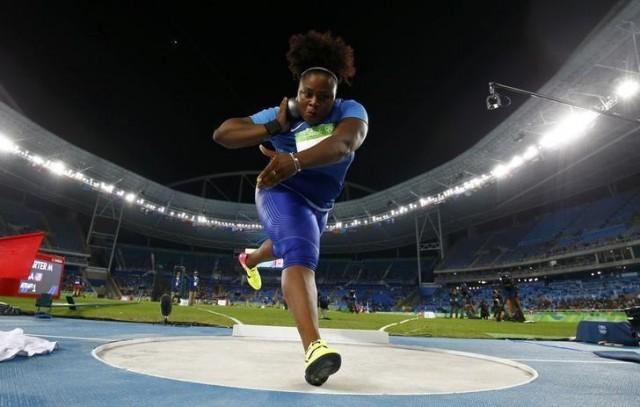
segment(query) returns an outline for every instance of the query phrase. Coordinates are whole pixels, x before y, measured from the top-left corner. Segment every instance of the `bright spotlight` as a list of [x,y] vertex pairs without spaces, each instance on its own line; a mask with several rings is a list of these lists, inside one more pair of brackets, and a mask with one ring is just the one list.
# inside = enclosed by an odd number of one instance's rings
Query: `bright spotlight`
[[66,167],[64,163],[60,161],[52,162],[49,166],[50,171],[57,175],[62,175],[66,172]]
[[0,133],[0,152],[14,152],[17,150],[17,146],[7,137]]
[[492,170],[491,174],[497,178],[501,178],[505,176],[509,173],[509,169],[506,165],[500,164],[499,164]]
[[523,154],[523,158],[526,160],[531,160],[537,156],[539,152],[538,148],[537,147],[532,145],[533,146],[529,146],[525,152]]
[[623,99],[629,99],[637,93],[640,88],[640,84],[636,81],[630,79],[626,79],[619,83],[615,91],[616,95]]
[[125,200],[128,202],[132,202],[136,199],[136,195],[132,193],[128,193],[127,195],[126,193]]
[[105,184],[103,181],[100,186],[101,186],[102,190],[107,193],[113,193],[115,187],[111,184]]
[[508,167],[511,168],[511,169],[516,168],[523,164],[524,161],[523,158],[518,155],[517,155],[512,158],[513,159],[509,162]]
[[570,142],[582,135],[591,125],[598,115],[596,112],[590,111],[582,111],[577,113],[573,113],[558,124],[555,128],[544,135],[540,140],[540,144],[546,148],[555,148],[561,146]]

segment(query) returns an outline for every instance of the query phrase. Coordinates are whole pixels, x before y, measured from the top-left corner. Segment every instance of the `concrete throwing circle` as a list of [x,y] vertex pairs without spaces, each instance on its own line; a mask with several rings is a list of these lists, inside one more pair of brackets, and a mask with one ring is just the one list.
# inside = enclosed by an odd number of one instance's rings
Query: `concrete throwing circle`
[[537,371],[527,366],[513,361],[475,354],[435,349],[366,344],[332,344],[342,355],[342,368],[321,387],[309,386],[304,379],[304,357],[301,344],[296,342],[229,337],[209,337],[196,336],[149,338],[116,342],[103,345],[93,351],[94,357],[112,366],[133,372],[175,380],[230,387],[275,391],[334,394],[377,395],[416,395],[461,393],[503,389],[528,383],[537,378]]

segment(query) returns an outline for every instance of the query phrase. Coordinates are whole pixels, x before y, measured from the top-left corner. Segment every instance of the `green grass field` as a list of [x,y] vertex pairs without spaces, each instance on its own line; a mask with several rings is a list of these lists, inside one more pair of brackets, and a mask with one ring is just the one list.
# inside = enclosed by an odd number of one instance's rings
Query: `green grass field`
[[406,323],[388,328],[387,332],[392,335],[467,338],[474,338],[497,339],[503,338],[520,339],[564,339],[575,336],[578,322],[539,322],[531,323],[497,322],[493,320],[478,320],[438,318],[430,319],[420,318]]
[[[386,330],[390,335],[492,339],[501,338],[526,339],[562,339],[575,336],[578,321],[541,321],[530,323],[501,322],[478,320],[438,318],[432,319],[419,318],[413,313],[388,313],[354,314],[338,311],[329,311],[330,320],[320,320],[320,328],[357,329],[376,330],[391,324]],[[198,324],[225,327],[232,327],[234,322],[230,317],[235,318],[245,324],[262,325],[295,326],[289,311],[277,308],[259,308],[254,306],[238,305],[228,307],[205,305],[198,305],[187,307],[174,305],[170,317],[170,322]],[[75,312],[65,307],[54,307],[51,314],[55,317],[81,318],[152,323],[161,323],[162,319],[158,302],[125,303],[115,300],[89,298],[78,298],[75,303],[96,303],[102,306],[79,307]],[[36,312],[35,299],[16,297],[0,297],[0,301],[18,307],[26,313]],[[53,303],[64,303],[63,297]]]
[[[173,305],[169,321],[187,323],[195,323],[216,326],[233,327],[234,320],[218,314],[223,314],[237,319],[245,324],[264,325],[295,326],[289,311],[277,308],[260,308],[252,306],[238,305],[225,307],[206,305],[197,305],[190,307]],[[105,304],[101,306],[93,306],[79,307],[75,312],[65,307],[54,307],[51,314],[55,316],[64,317],[102,319],[139,322],[158,322],[162,321],[159,302],[124,303],[114,300],[87,298],[79,298],[74,301],[78,304],[87,303],[94,303]],[[335,311],[330,311],[330,320],[321,320],[321,328],[377,329],[385,325],[411,318],[411,314],[364,314],[356,315]],[[15,297],[0,297],[0,302],[4,302],[18,307],[23,311],[30,313],[36,310],[35,299]],[[53,303],[64,303],[63,298]]]

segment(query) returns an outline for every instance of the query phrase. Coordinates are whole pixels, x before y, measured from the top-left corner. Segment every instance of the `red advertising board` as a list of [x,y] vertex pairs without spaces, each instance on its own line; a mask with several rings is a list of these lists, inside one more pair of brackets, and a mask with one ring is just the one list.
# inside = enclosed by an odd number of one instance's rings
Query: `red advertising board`
[[45,292],[58,299],[62,281],[64,265],[64,258],[37,252],[44,237],[43,231],[29,234],[0,238],[0,295],[11,296],[25,296],[36,297]]

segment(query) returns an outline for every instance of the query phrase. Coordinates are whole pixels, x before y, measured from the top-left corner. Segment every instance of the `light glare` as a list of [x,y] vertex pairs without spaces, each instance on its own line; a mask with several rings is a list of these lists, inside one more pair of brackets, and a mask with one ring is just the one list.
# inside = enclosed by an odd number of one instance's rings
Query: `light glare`
[[62,175],[66,172],[66,167],[64,163],[60,161],[52,162],[49,166],[50,171],[57,175]]
[[0,151],[5,152],[15,152],[18,148],[9,138],[4,135],[4,134],[0,133]]
[[582,111],[578,113],[573,113],[562,121],[553,129],[547,133],[541,138],[540,143],[544,148],[555,148],[566,144],[576,139],[584,134],[584,131],[588,129],[598,115],[596,112],[590,111]]
[[501,178],[507,175],[509,171],[508,167],[502,164],[498,164],[492,171],[492,175],[496,177],[497,178]]
[[632,97],[637,93],[640,88],[640,86],[636,80],[627,79],[619,83],[615,91],[616,95],[623,99],[628,99]]

